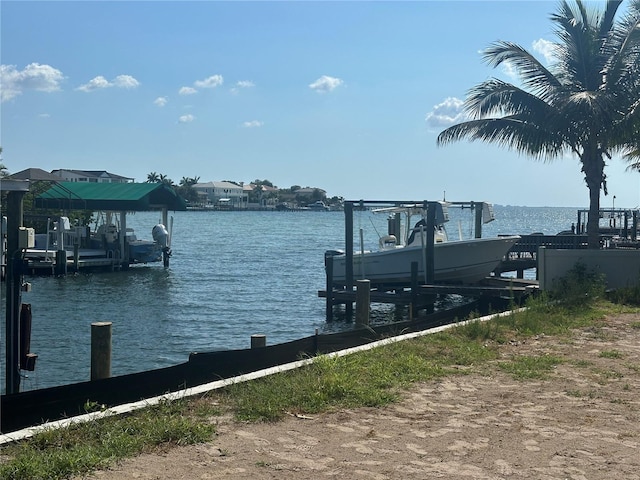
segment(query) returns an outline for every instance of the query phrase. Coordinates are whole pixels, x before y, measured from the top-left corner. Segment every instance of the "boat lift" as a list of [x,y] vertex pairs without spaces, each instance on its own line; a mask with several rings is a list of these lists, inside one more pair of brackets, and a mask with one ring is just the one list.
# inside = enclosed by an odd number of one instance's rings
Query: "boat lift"
[[[468,208],[474,211],[475,217],[474,237],[482,238],[482,224],[493,220],[493,211],[489,203],[472,201],[460,202],[438,201],[397,201],[359,200],[344,202],[345,226],[345,284],[341,290],[334,290],[332,262],[325,260],[326,276],[326,291],[318,291],[319,297],[326,297],[326,320],[331,321],[333,317],[333,306],[337,303],[344,303],[347,318],[351,318],[353,311],[353,303],[356,299],[354,288],[356,284],[353,268],[354,253],[353,234],[353,211],[376,208],[393,210],[395,208],[418,208],[425,212],[426,232],[433,232],[437,223],[437,213],[443,204],[460,208]],[[383,303],[409,304],[419,309],[419,303],[432,305],[435,293],[451,293],[472,294],[476,296],[487,295],[510,295],[514,293],[512,286],[506,287],[465,287],[463,292],[458,292],[455,286],[445,286],[439,291],[440,286],[434,285],[434,250],[435,240],[433,235],[426,235],[425,256],[425,273],[424,284],[419,287],[416,273],[410,295],[399,292],[376,292],[371,295],[370,300]],[[400,231],[400,219],[397,217],[389,221],[389,230],[396,234]]]

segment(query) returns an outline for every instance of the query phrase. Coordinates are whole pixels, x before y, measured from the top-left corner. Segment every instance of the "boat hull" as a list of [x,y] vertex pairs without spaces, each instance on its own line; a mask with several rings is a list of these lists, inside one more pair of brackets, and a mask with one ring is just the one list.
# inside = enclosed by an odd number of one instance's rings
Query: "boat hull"
[[[491,274],[520,237],[516,236],[500,237],[438,243],[434,245],[434,280],[438,283],[475,284]],[[353,279],[368,279],[372,286],[387,286],[394,287],[411,285],[411,264],[415,261],[418,265],[418,282],[425,283],[426,249],[419,246],[413,247],[399,247],[372,252],[354,253],[353,260]],[[346,255],[342,253],[335,253],[327,256],[326,262],[333,261],[333,285],[344,285],[346,281]]]

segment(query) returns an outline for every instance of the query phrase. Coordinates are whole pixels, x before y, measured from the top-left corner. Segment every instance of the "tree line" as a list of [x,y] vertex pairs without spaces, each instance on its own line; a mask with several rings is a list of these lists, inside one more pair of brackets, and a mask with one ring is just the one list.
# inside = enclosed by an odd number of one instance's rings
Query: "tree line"
[[[288,188],[280,188],[273,184],[270,180],[264,179],[257,179],[249,183],[252,187],[248,194],[248,203],[261,203],[265,201],[287,202],[293,204],[303,205],[320,200],[330,205],[338,205],[343,201],[343,197],[335,196],[328,198],[323,190],[314,187],[309,193],[301,193],[302,187],[298,185],[294,185]],[[183,177],[176,185],[173,180],[163,174],[155,172],[150,172],[147,176],[146,183],[162,183],[171,187],[183,198],[189,203],[194,204],[198,204],[201,200],[197,191],[193,186],[201,181],[199,176],[193,177]],[[242,187],[244,185],[236,181],[228,180],[222,180],[226,182]]]

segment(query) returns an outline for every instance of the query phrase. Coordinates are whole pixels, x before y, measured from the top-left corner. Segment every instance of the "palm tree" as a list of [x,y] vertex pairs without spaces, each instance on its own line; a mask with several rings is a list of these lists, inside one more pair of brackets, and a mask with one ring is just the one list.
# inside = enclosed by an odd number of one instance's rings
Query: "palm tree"
[[174,184],[173,180],[170,179],[167,175],[163,174],[159,174],[158,176],[157,183],[161,183],[168,186],[173,186]]
[[496,79],[490,79],[471,89],[463,107],[471,119],[446,129],[439,134],[437,144],[442,145],[464,139],[496,143],[541,160],[553,160],[567,153],[576,155],[580,160],[590,199],[587,230],[589,248],[599,248],[598,227],[601,188],[607,194],[604,158],[611,159],[614,153],[624,153],[637,148],[637,127],[640,116],[640,0],[631,0],[627,14],[617,20],[617,12],[622,0],[608,0],[603,11],[588,11],[581,0],[575,0],[574,5],[562,0],[557,12],[551,16],[559,41],[555,46],[555,62],[549,69],[523,48],[513,43],[503,41],[495,42],[484,53],[484,60],[494,68],[506,62],[516,68],[524,88]]
[[200,179],[200,177],[192,177],[194,178],[189,177],[185,177],[183,176],[179,183],[180,186],[183,186],[190,187],[198,183]]
[[159,183],[159,175],[155,172],[150,172],[147,176],[147,178],[146,183]]

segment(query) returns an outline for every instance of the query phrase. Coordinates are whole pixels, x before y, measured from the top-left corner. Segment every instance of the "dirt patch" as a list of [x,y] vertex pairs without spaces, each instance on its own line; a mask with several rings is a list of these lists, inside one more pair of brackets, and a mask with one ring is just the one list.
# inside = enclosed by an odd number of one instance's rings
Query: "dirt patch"
[[441,381],[416,384],[401,402],[388,407],[346,410],[304,418],[290,417],[275,424],[246,424],[220,418],[218,434],[211,443],[174,449],[161,453],[143,455],[123,462],[109,470],[97,472],[85,478],[94,480],[261,479],[339,478],[344,479],[541,479],[640,479],[640,423],[640,328],[640,314],[616,316],[608,319],[606,329],[580,331],[570,340],[541,336],[523,343],[515,342],[502,348],[502,359],[508,359],[515,355],[553,355],[563,360],[545,380],[519,381],[491,365],[479,373],[449,377]]

